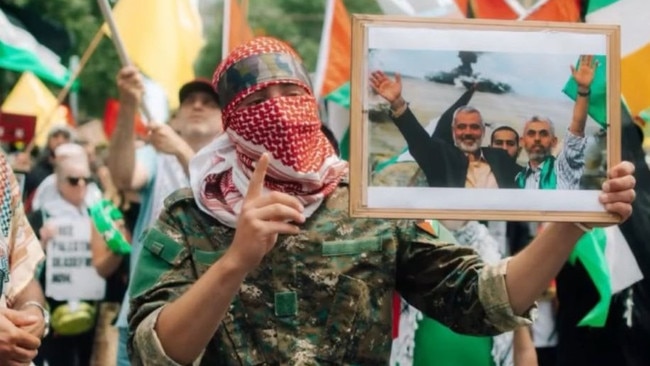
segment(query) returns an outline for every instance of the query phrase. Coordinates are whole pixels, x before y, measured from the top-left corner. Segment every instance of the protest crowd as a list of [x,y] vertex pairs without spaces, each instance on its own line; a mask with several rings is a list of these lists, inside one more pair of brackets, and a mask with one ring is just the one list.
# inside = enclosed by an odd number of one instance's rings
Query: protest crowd
[[[581,54],[577,65],[562,70],[576,87],[571,97],[572,118],[559,140],[552,120],[534,114],[519,126],[487,126],[489,112],[471,106],[477,94],[484,93],[478,83],[462,86],[429,130],[411,97],[408,78],[377,66],[366,75],[367,91],[384,104],[382,118],[403,141],[402,150],[377,160],[369,168],[369,181],[376,186],[597,190],[603,210],[621,219],[620,223],[550,222],[414,219],[350,217],[348,136],[338,127],[334,89],[322,86],[342,81],[326,75],[336,44],[351,48],[352,39],[333,39],[328,31],[349,21],[343,0],[327,0],[319,70],[309,70],[293,44],[272,35],[258,36],[224,25],[224,32],[234,32],[210,75],[191,75],[178,82],[168,100],[172,111],[164,113],[148,100],[150,78],[129,44],[112,44],[134,60],[112,75],[120,107],[110,115],[77,117],[59,111],[64,95],[42,115],[3,107],[23,97],[11,92],[0,95],[0,230],[0,366],[250,365],[533,366],[603,365],[650,366],[650,152],[644,132],[648,117],[621,105],[620,164],[589,166],[590,142],[607,131],[590,109],[597,101],[599,59]],[[226,0],[224,17],[256,5]],[[398,1],[377,1],[386,14],[397,14]],[[471,7],[477,19],[483,2],[451,1]],[[462,66],[455,71],[471,75],[471,68],[461,52]],[[564,2],[581,10],[576,21],[585,20],[581,2]],[[11,39],[11,34],[0,28],[0,43]],[[0,27],[11,23],[0,8]],[[38,79],[40,74],[26,70],[22,77]],[[351,80],[349,52],[345,81]],[[650,86],[645,97],[650,112]],[[453,7],[470,18],[460,4]]]

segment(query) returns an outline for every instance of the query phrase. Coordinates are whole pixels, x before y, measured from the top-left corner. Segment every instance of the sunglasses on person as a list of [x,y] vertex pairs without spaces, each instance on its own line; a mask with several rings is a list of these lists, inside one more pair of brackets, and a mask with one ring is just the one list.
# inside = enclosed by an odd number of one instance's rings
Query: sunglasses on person
[[86,184],[90,183],[91,182],[91,178],[89,177],[66,177],[67,182],[71,185],[74,186],[78,186],[80,182],[81,181],[82,181]]

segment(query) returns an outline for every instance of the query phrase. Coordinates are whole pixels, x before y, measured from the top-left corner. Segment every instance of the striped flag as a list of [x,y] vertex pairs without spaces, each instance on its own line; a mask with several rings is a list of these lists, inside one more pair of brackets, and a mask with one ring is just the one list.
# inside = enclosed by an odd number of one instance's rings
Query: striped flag
[[22,74],[20,78],[4,101],[0,108],[2,112],[32,116],[36,116],[35,142],[37,146],[42,146],[46,143],[47,137],[47,133],[51,127],[57,124],[70,124],[68,110],[65,105],[59,105],[56,98],[43,82],[32,73],[27,71]]
[[599,24],[619,24],[621,28],[621,91],[624,101],[630,112],[637,122],[642,121],[643,111],[650,109],[650,59],[650,26],[648,22],[650,14],[650,1],[646,0],[589,0],[585,22]]
[[581,0],[543,0],[545,1],[540,1],[531,9],[527,12],[523,19],[527,20],[554,21],[581,22]]
[[377,0],[379,6],[384,14],[391,15],[402,15],[435,17],[458,18],[465,18],[466,11],[462,9],[467,9],[469,0],[428,0],[424,1],[418,0]]
[[515,0],[470,0],[469,3],[471,9],[471,13],[474,18],[507,20],[517,20],[526,10]]
[[26,71],[30,71],[43,80],[48,81],[59,86],[65,85],[70,77],[70,72],[61,62],[60,58],[52,51],[38,42],[31,33],[15,24],[6,15],[1,9],[0,12],[0,68],[21,72]]
[[243,10],[242,7],[237,0],[224,0],[224,10],[222,38],[222,59],[225,59],[230,52],[239,45],[251,40],[255,35],[247,21],[245,5]]
[[314,90],[317,98],[327,100],[327,125],[333,133],[339,143],[339,148],[342,158],[347,160],[349,155],[349,128],[350,118],[349,114],[350,100],[351,35],[351,28],[350,17],[342,0],[327,0],[324,22],[315,77]]
[[[132,62],[139,67],[146,76],[157,83],[164,90],[171,108],[178,108],[178,91],[182,85],[194,78],[194,64],[204,43],[202,31],[202,22],[198,11],[190,0],[168,0],[164,1],[150,0],[120,0],[115,6],[113,10],[116,26],[119,31],[127,53]],[[106,33],[110,34],[109,29],[105,28]]]

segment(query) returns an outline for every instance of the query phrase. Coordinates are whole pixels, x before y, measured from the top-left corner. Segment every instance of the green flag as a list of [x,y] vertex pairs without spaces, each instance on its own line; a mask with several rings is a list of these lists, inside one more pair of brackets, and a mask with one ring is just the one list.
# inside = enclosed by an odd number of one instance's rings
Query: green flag
[[[602,55],[597,55],[595,59],[598,65],[595,71],[594,78],[591,85],[591,92],[589,102],[588,114],[599,124],[603,127],[606,127],[607,123],[607,101],[606,78],[606,57]],[[571,76],[563,88],[563,92],[573,100],[577,99],[577,93],[578,85]],[[576,68],[579,64],[579,61],[576,65]]]
[[0,10],[0,51],[0,68],[6,69],[18,72],[30,71],[41,79],[52,83],[59,86],[64,86],[69,79],[70,73],[68,69],[60,63],[59,57],[53,52],[41,44],[26,30],[13,24],[5,14]]

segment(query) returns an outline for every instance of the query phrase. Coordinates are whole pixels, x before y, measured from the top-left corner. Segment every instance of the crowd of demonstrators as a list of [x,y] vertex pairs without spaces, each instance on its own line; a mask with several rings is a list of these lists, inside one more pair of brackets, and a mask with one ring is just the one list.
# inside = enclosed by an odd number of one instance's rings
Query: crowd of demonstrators
[[[55,126],[49,131],[45,147],[32,158],[23,153],[0,154],[2,208],[0,260],[0,361],[11,360],[10,365],[82,365],[277,364],[385,364],[391,356],[392,297],[398,292],[408,308],[427,317],[429,329],[441,335],[442,328],[477,336],[474,343],[447,333],[436,339],[459,351],[470,346],[477,365],[534,365],[538,359],[528,329],[532,322],[533,304],[562,266],[584,229],[571,223],[551,224],[527,245],[512,241],[507,249],[496,242],[481,223],[369,219],[350,218],[346,162],[340,159],[333,135],[321,122],[308,74],[295,50],[274,38],[259,37],[237,48],[215,71],[213,81],[197,79],[184,84],[178,92],[180,106],[170,121],[149,121],[146,136],[137,136],[133,125],[144,93],[140,72],[132,66],[121,68],[116,80],[121,100],[117,126],[109,140],[97,139],[90,121],[79,126]],[[625,162],[612,168],[600,200],[608,211],[628,219],[634,197],[633,166]],[[493,156],[503,163],[521,150],[509,142],[513,131],[502,129],[492,134]],[[425,186],[440,178],[415,166],[409,183]],[[434,349],[419,362],[465,360],[457,354],[442,354]],[[467,109],[447,116],[467,118],[469,129],[478,112]],[[410,113],[403,103],[394,110],[394,118]],[[21,188],[9,165],[25,175]],[[627,297],[643,302],[643,288]],[[383,174],[395,178],[389,168]],[[458,176],[465,184],[471,179]]]
[[[133,121],[142,96],[142,82],[137,70],[125,67],[117,76],[122,105],[117,128],[110,143],[104,137],[100,121],[91,121],[78,126],[56,125],[49,130],[45,146],[30,156],[11,145],[5,146],[8,153],[2,157],[22,181],[11,186],[20,197],[7,198],[8,203],[26,211],[25,221],[37,233],[31,242],[20,243],[16,249],[35,242],[48,259],[41,261],[39,256],[32,255],[35,279],[33,286],[47,295],[42,307],[51,313],[52,331],[42,341],[38,355],[29,354],[35,365],[64,365],[68,366],[130,364],[124,347],[120,347],[120,328],[125,328],[128,299],[125,295],[138,246],[137,236],[155,219],[165,197],[177,188],[188,186],[187,163],[196,151],[216,137],[222,130],[217,94],[207,80],[192,80],[179,89],[180,107],[173,120],[149,125],[148,136],[136,136],[133,132]],[[62,290],[51,267],[83,257],[83,268],[92,267],[96,276],[86,272],[86,289],[67,288]],[[23,270],[32,262],[24,260],[21,267],[15,266],[22,275],[21,280],[14,280],[16,286],[25,287]],[[61,258],[62,241],[78,258]],[[79,231],[72,239],[66,236],[70,232],[68,225]],[[3,183],[9,188],[9,178],[3,174]],[[29,304],[20,311],[35,312]],[[10,248],[0,253],[5,258]],[[5,285],[5,292],[13,288]]]
[[[95,138],[96,132],[82,126],[78,129],[68,125],[55,125],[49,131],[45,146],[31,156],[5,145],[7,156],[17,175],[24,177],[19,188],[21,202],[30,226],[35,233],[45,257],[33,272],[38,288],[45,296],[44,308],[49,315],[48,333],[44,336],[37,356],[33,358],[33,365],[105,365],[111,362],[97,359],[94,342],[102,337],[95,337],[97,319],[101,318],[101,305],[105,299],[107,284],[98,274],[93,264],[92,248],[106,246],[102,236],[98,234],[89,214],[89,208],[98,203],[102,197],[104,189],[110,186],[110,177],[101,178],[106,170],[98,156],[105,147]],[[124,283],[120,298],[126,290],[126,278]]]

